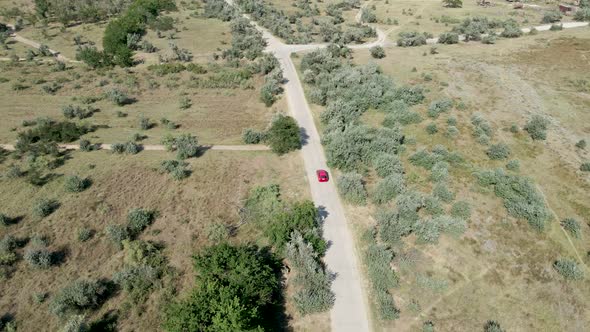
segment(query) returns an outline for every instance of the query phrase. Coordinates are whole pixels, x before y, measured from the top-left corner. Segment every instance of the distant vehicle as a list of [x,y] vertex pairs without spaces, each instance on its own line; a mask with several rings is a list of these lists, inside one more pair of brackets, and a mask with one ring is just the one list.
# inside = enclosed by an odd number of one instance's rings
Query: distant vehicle
[[319,182],[328,182],[329,178],[328,172],[325,170],[324,170],[321,169],[316,171],[317,177]]

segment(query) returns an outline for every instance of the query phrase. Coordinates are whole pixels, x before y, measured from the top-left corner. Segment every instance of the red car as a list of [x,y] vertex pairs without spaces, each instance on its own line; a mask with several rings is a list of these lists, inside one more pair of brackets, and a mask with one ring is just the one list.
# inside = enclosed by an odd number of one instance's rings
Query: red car
[[319,182],[328,182],[329,178],[328,172],[325,170],[324,170],[321,169],[316,171],[317,177]]

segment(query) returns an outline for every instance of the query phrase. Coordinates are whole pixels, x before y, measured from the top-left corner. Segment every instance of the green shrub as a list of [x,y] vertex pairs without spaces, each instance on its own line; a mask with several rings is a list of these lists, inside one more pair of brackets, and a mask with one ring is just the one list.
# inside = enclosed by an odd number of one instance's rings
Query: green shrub
[[139,128],[142,130],[147,130],[151,129],[153,125],[149,118],[142,116],[141,116],[139,120]]
[[455,196],[455,194],[449,190],[446,183],[439,183],[434,187],[433,191],[433,195],[438,198],[444,202],[450,202],[454,200]]
[[51,199],[38,199],[34,204],[32,209],[32,213],[35,217],[42,218],[49,216],[52,213],[58,209],[60,205],[58,201]]
[[427,112],[429,117],[433,118],[437,118],[440,114],[448,112],[451,109],[453,105],[453,101],[447,98],[444,98],[444,99],[433,101],[430,105]]
[[32,267],[40,269],[46,269],[50,267],[53,263],[52,254],[47,248],[43,247],[36,247],[38,248],[33,248],[25,250],[24,258],[27,263]]
[[110,239],[117,247],[117,248],[122,250],[123,246],[122,242],[131,238],[131,235],[128,230],[127,227],[119,225],[111,224],[113,225],[108,225],[105,230],[107,235]]
[[405,182],[402,174],[393,174],[386,177],[379,182],[376,186],[372,196],[373,201],[378,204],[383,204],[389,202],[399,194],[405,189]]
[[549,30],[552,31],[558,31],[563,30],[563,24],[552,24]]
[[441,202],[437,197],[433,196],[429,196],[425,198],[424,203],[424,207],[427,212],[431,215],[434,216],[442,215],[444,212],[444,210]]
[[185,110],[189,109],[192,105],[192,102],[190,98],[186,97],[182,97],[179,102],[179,107],[181,110]]
[[574,15],[574,19],[577,21],[590,21],[590,8],[579,8]]
[[432,220],[424,220],[426,221],[421,221],[416,224],[414,228],[414,231],[416,235],[416,243],[423,244],[434,244],[438,243],[438,240],[440,236],[440,230],[439,225]]
[[562,15],[560,11],[556,10],[551,10],[553,11],[549,11],[545,12],[542,18],[541,23],[545,24],[558,22],[562,19]]
[[463,4],[463,1],[461,0],[442,0],[443,6],[450,8],[461,8]]
[[398,244],[400,239],[410,234],[414,228],[416,219],[412,218],[402,217],[396,211],[390,210],[378,210],[375,218],[379,227],[379,236],[382,241],[390,245]]
[[17,241],[15,237],[11,235],[5,235],[0,241],[0,252],[12,252],[17,246]]
[[90,330],[88,325],[85,321],[86,317],[85,315],[74,315],[69,318],[64,326],[60,331],[61,332],[87,332]]
[[393,252],[385,246],[377,244],[370,244],[365,252],[365,259],[367,266],[368,275],[374,289],[383,290],[387,290],[394,287],[397,287],[399,282],[399,277],[396,275],[391,266],[391,262],[393,258]]
[[82,139],[79,143],[79,147],[80,151],[89,152],[97,149],[98,148],[89,141],[90,140]]
[[169,151],[176,151],[177,159],[184,160],[198,155],[200,146],[196,137],[189,134],[183,134],[176,138],[171,135],[166,136],[162,140],[162,142],[166,147]]
[[582,280],[584,277],[584,271],[580,267],[575,261],[570,259],[563,258],[555,261],[553,264],[554,269],[566,279],[571,280]]
[[505,332],[505,330],[501,328],[500,324],[498,322],[491,320],[489,320],[485,323],[484,328],[484,332]]
[[284,116],[279,114],[272,123],[267,135],[267,140],[273,152],[281,155],[301,148],[300,129],[296,121],[291,116]]
[[146,265],[141,265],[137,266],[129,266],[122,270],[117,272],[113,276],[113,282],[121,287],[121,289],[128,293],[133,303],[139,303],[144,301],[151,290],[158,281],[160,276],[160,271],[152,266]]
[[578,221],[572,218],[565,218],[561,223],[562,227],[567,231],[573,236],[576,238],[579,238],[581,234],[581,230],[580,225]]
[[129,232],[132,237],[136,236],[140,233],[147,227],[152,224],[157,214],[153,211],[140,208],[135,208],[128,211],[127,217],[127,228]]
[[124,145],[124,152],[127,154],[129,154],[133,155],[139,153],[142,149],[142,147],[134,142],[133,142],[129,141],[131,142],[126,142]]
[[17,254],[11,251],[6,251],[2,250],[1,252],[0,250],[0,267],[10,266],[14,264],[18,259]]
[[431,321],[426,321],[425,323],[424,321],[422,328],[422,332],[435,332],[434,323]]
[[223,242],[228,239],[229,235],[228,227],[220,223],[215,223],[209,225],[206,230],[206,235],[208,240],[214,243],[219,243]]
[[409,190],[399,195],[396,200],[396,204],[398,212],[399,217],[401,220],[416,221],[419,219],[418,210],[424,206],[424,198],[422,194],[415,191]]
[[56,293],[53,300],[50,305],[50,311],[54,314],[60,317],[64,317],[68,314],[73,313],[78,313],[84,310],[89,309],[97,308],[104,299],[107,294],[107,288],[102,282],[94,280],[76,280]]
[[64,186],[66,191],[74,193],[78,193],[83,191],[90,187],[92,181],[88,178],[83,178],[73,175],[75,176],[69,176],[65,179]]
[[444,181],[448,178],[449,174],[449,168],[450,164],[445,161],[437,161],[433,166],[431,170],[431,172],[430,179],[434,182],[439,182]]
[[94,232],[92,229],[88,228],[82,228],[78,230],[78,235],[77,237],[79,242],[85,242],[89,240],[93,236]]
[[427,125],[425,129],[428,134],[433,135],[437,133],[438,131],[438,129],[435,123],[429,123],[431,124]]
[[507,38],[516,38],[522,36],[523,33],[519,26],[517,22],[513,20],[509,20],[504,23],[504,29],[501,34],[502,37]]
[[459,41],[459,36],[457,33],[451,32],[445,32],[441,34],[440,33],[438,40],[439,43],[444,44],[457,44]]
[[293,281],[298,289],[293,297],[293,301],[297,310],[303,315],[311,314],[325,311],[332,307],[335,300],[335,296],[331,289],[331,276],[322,266],[319,260],[318,253],[314,251],[313,246],[305,241],[303,237],[299,232],[295,231],[291,236],[291,240],[286,246],[285,255],[296,272],[295,277]]
[[404,174],[404,169],[400,159],[397,155],[391,154],[380,154],[375,157],[373,161],[373,165],[377,174],[381,177],[386,177],[393,174]]
[[489,142],[493,135],[493,131],[490,123],[479,114],[474,114],[471,119],[471,122],[474,127],[473,130],[473,135],[476,139],[479,144],[485,145],[489,144]]
[[381,46],[375,46],[369,49],[370,52],[372,57],[377,59],[381,59],[385,57],[386,55],[385,51],[384,50]]
[[376,302],[379,318],[385,320],[395,320],[399,318],[400,312],[395,303],[393,296],[387,291],[380,290],[382,291],[374,291],[374,298]]
[[359,173],[343,173],[339,178],[337,182],[337,186],[340,193],[345,200],[353,204],[362,205],[366,204],[367,194],[366,189],[365,189],[362,177]]
[[509,214],[517,218],[521,218],[526,219],[531,226],[540,231],[544,229],[547,223],[550,218],[550,214],[545,205],[543,196],[536,190],[535,186],[530,179],[516,175],[506,175],[502,169],[478,172],[476,175],[480,184],[486,186],[494,185],[494,191],[497,196],[503,199],[504,205],[507,209]]
[[2,213],[0,213],[0,226],[6,227],[12,224],[12,220],[9,217]]
[[586,140],[583,139],[579,141],[575,144],[576,148],[583,149],[585,149],[587,147],[587,143]]
[[549,122],[546,118],[538,115],[534,115],[527,123],[524,128],[529,134],[533,140],[545,140],[547,136],[546,132],[548,128]]
[[462,201],[458,201],[453,204],[453,205],[451,209],[451,214],[453,217],[460,218],[465,220],[469,220],[471,217],[472,210],[470,205],[468,202]]
[[520,164],[519,160],[515,160],[517,159],[513,160],[512,160],[507,163],[506,166],[507,169],[513,171],[518,171],[520,168]]
[[408,47],[426,45],[427,41],[426,36],[415,31],[412,31],[408,32],[402,32],[398,34],[399,37],[397,41],[397,45],[401,47]]
[[265,132],[260,132],[250,128],[246,128],[242,133],[242,141],[246,144],[258,144],[265,141],[267,136]]
[[181,180],[187,178],[192,172],[186,168],[190,165],[184,161],[174,160],[166,160],[161,162],[160,167],[161,172],[170,174],[176,180]]
[[108,91],[106,95],[106,98],[115,104],[115,105],[122,106],[129,104],[131,100],[124,92],[118,89],[111,89],[113,90]]
[[580,170],[584,172],[590,172],[590,162],[585,162],[580,165]]
[[500,144],[495,144],[490,146],[486,152],[486,153],[490,159],[494,160],[498,160],[507,159],[510,155],[511,152],[509,146],[504,143],[498,143]]

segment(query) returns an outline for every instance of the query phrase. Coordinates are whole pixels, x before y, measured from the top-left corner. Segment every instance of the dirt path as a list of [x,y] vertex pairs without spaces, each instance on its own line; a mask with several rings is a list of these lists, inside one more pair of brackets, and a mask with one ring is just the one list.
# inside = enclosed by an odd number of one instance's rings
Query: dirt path
[[[233,151],[268,151],[271,149],[267,146],[261,145],[204,145],[200,147],[204,150]],[[166,147],[163,145],[141,145],[143,151],[166,151]],[[70,150],[79,150],[79,145],[69,144],[63,144],[59,145],[59,149]],[[12,151],[16,148],[11,144],[0,144],[0,148],[10,151]],[[111,144],[99,144],[97,149],[106,150],[111,150]]]
[[[38,50],[41,46],[41,44],[32,40],[28,39],[17,34],[16,31],[15,26],[11,24],[6,24],[6,26],[12,30],[12,34],[11,35],[12,39],[18,42],[20,42],[30,46]],[[78,63],[81,61],[78,61],[72,60],[60,54],[61,53],[55,50],[49,49],[49,52],[58,60],[64,62],[69,62]]]

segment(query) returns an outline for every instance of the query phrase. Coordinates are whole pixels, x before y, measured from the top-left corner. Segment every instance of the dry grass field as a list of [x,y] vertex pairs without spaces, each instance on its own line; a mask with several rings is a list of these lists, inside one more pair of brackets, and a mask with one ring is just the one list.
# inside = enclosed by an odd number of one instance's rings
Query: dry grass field
[[[0,92],[3,102],[0,106],[0,112],[4,118],[0,133],[0,142],[9,143],[15,140],[18,132],[23,130],[22,122],[40,117],[63,118],[62,107],[69,105],[83,105],[80,99],[86,97],[99,99],[91,105],[100,110],[91,117],[80,121],[90,122],[102,127],[86,136],[93,141],[108,143],[126,141],[136,132],[148,137],[142,142],[148,144],[159,144],[162,137],[169,133],[189,132],[198,137],[203,144],[241,144],[242,129],[251,127],[261,130],[267,126],[274,112],[284,110],[283,101],[278,102],[269,109],[260,102],[258,90],[263,81],[256,76],[250,80],[252,88],[244,89],[196,89],[190,87],[191,77],[188,73],[173,74],[162,77],[154,75],[144,68],[130,71],[116,70],[102,73],[89,72],[80,66],[70,66],[68,70],[61,72],[53,72],[51,63],[39,65],[27,63],[15,65],[8,63],[0,63],[0,76],[6,79],[0,86]],[[137,101],[129,105],[118,106],[104,99],[104,95],[115,88],[124,91]],[[44,92],[42,87],[51,82],[61,82],[62,88],[53,95]],[[139,122],[141,117],[149,118],[155,126],[148,130],[140,131]],[[159,122],[163,117],[175,123],[180,127],[171,131]],[[180,109],[181,98],[188,98],[193,105],[187,109]],[[25,86],[23,90],[15,91],[15,85]],[[118,117],[117,112],[125,113],[126,117]],[[207,74],[197,76],[207,77]]]
[[[19,261],[11,277],[0,284],[2,294],[1,311],[15,315],[19,330],[30,331],[43,324],[49,330],[57,330],[61,323],[48,310],[48,300],[40,305],[33,300],[34,294],[47,293],[49,298],[64,285],[78,278],[108,278],[123,266],[123,252],[116,249],[105,233],[105,227],[110,224],[124,222],[128,209],[139,207],[159,211],[156,221],[141,234],[141,239],[164,244],[164,252],[175,272],[151,295],[146,303],[137,307],[131,306],[123,293],[115,295],[89,317],[91,321],[120,308],[119,331],[143,330],[159,330],[160,319],[158,303],[173,289],[180,291],[192,287],[194,278],[190,255],[208,243],[207,228],[214,224],[222,224],[231,227],[239,224],[238,210],[250,189],[256,186],[277,183],[281,185],[281,194],[287,199],[301,200],[309,197],[300,157],[296,154],[279,158],[267,152],[206,152],[199,158],[188,160],[193,174],[187,179],[179,182],[157,171],[160,161],[174,157],[162,152],[143,152],[134,156],[121,157],[102,151],[89,153],[73,152],[64,166],[55,169],[56,179],[41,188],[34,187],[21,179],[2,179],[0,183],[3,214],[22,217],[15,225],[2,229],[2,235],[12,235],[19,239],[26,239],[36,234],[46,236],[50,242],[49,249],[65,253],[64,262],[47,270],[37,270],[30,267],[23,261]],[[61,205],[57,211],[41,221],[31,216],[31,206],[40,198],[57,199]],[[74,174],[92,179],[92,186],[83,193],[73,194],[64,191],[63,178]],[[237,230],[231,242],[259,241],[261,231],[244,225]],[[76,238],[81,228],[91,228],[96,233],[89,241],[81,242]],[[10,162],[6,161],[0,167],[0,172],[4,175]]]

